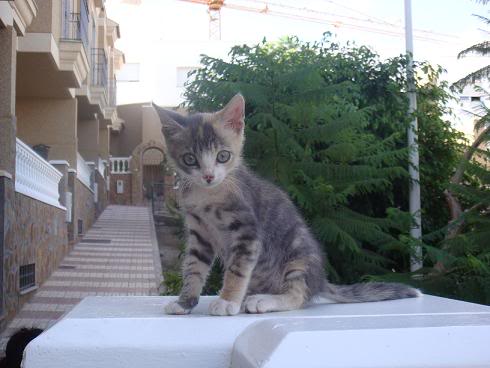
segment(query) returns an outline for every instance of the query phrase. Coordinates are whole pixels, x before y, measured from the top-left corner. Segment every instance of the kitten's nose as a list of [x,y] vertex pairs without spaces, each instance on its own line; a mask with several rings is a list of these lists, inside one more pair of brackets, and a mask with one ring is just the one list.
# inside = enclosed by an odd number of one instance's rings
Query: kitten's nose
[[203,179],[209,184],[210,183],[214,180],[214,175],[203,175]]

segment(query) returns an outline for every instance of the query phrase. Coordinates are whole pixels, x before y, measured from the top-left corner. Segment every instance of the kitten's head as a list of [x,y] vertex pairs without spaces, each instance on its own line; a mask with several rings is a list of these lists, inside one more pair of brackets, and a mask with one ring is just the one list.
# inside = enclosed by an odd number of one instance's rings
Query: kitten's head
[[184,116],[172,111],[166,110],[154,105],[162,123],[162,130],[167,148],[167,154],[173,162],[175,167],[183,177],[202,187],[211,188],[221,184],[230,172],[238,166],[241,160],[241,155],[244,139],[244,116],[245,102],[242,94],[236,94],[222,110],[214,113],[200,113],[188,116]]

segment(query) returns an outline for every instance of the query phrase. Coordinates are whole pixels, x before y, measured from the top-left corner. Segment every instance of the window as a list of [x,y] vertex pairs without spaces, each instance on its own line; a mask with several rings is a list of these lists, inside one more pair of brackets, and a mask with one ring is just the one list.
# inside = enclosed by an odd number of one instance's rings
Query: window
[[471,96],[471,100],[472,102],[476,102],[481,101],[481,97],[479,96]]
[[20,291],[25,291],[25,290],[35,286],[36,285],[35,280],[35,265],[33,262],[32,264],[22,265],[20,266],[19,273]]
[[117,72],[117,81],[120,82],[139,82],[140,80],[140,64],[138,63],[128,63],[124,64],[121,70]]

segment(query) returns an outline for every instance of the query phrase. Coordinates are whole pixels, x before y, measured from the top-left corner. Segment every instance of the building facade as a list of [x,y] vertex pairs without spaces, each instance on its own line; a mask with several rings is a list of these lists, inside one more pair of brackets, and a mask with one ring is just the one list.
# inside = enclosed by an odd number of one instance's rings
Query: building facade
[[124,55],[113,46],[120,36],[118,24],[107,18],[104,0],[16,0],[0,2],[0,255],[1,273],[0,330],[11,319],[38,286],[48,277],[79,238],[84,234],[108,203],[110,130],[120,130],[120,120],[117,115],[115,73],[124,62]]
[[122,121],[120,130],[111,130],[110,145],[111,161],[110,170],[111,181],[110,186],[110,204],[138,205],[152,205],[156,201],[160,203],[166,199],[175,199],[175,173],[167,164],[165,153],[165,145],[162,133],[160,120],[151,103],[137,103],[118,106],[118,115]]
[[[457,121],[456,128],[464,133],[470,144],[476,141],[485,128],[477,124],[480,119],[487,114],[488,109],[490,106],[490,97],[488,94],[488,89],[489,81],[486,79],[467,86],[461,91],[458,97],[458,106],[454,109]],[[486,167],[490,167],[490,162],[487,155],[476,152],[473,158]],[[485,139],[478,148],[482,151],[490,152],[490,143]]]

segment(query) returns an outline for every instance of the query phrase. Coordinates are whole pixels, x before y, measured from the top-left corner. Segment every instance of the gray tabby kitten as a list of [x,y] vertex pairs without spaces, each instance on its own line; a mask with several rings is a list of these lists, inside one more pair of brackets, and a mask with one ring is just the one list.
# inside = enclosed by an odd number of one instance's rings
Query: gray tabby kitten
[[420,296],[420,291],[404,285],[387,283],[368,283],[340,286],[330,284],[325,278],[323,255],[319,245],[288,196],[274,185],[256,176],[243,164],[241,154],[244,141],[244,99],[239,93],[221,110],[215,113],[201,113],[185,117],[174,112],[155,107],[161,119],[168,155],[182,179],[179,202],[184,212],[188,233],[188,241],[183,267],[183,286],[178,300],[165,306],[165,311],[170,314],[187,314],[195,307],[213,261],[217,256],[224,264],[224,274],[223,286],[218,299],[211,303],[209,313],[213,315],[235,315],[241,310],[250,313],[261,313],[299,309],[316,294],[337,302],[365,302],[414,297]]

